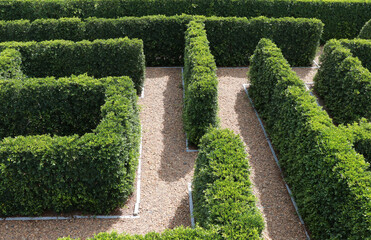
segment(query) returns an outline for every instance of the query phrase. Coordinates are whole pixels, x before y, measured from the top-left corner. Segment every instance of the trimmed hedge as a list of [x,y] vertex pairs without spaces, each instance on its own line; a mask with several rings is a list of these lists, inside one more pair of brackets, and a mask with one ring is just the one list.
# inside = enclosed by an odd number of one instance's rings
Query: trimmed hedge
[[27,20],[7,21],[0,21],[0,41],[39,41],[55,39],[61,39],[77,41],[85,39],[89,40],[115,38],[126,36],[130,38],[138,38],[143,40],[146,58],[148,66],[177,66],[182,65],[184,50],[184,33],[189,22],[194,19],[200,19],[204,21],[212,53],[215,57],[217,65],[224,66],[240,66],[249,64],[249,58],[252,54],[258,42],[262,37],[270,38],[277,43],[290,63],[297,66],[311,65],[315,55],[323,29],[323,24],[319,20],[313,19],[278,18],[278,19],[262,17],[250,19],[229,17],[230,18],[191,16],[183,15],[167,17],[163,16],[127,17],[116,19],[103,19],[91,18],[83,20],[76,18],[48,19],[38,19],[32,22]]
[[249,75],[251,83],[251,95],[271,137],[273,145],[279,154],[280,163],[284,171],[285,178],[291,187],[300,212],[314,239],[367,239],[371,234],[371,176],[367,170],[368,166],[362,155],[356,153],[343,130],[334,126],[327,113],[317,106],[315,100],[305,88],[299,78],[289,71],[289,66],[274,43],[266,39],[262,39],[258,45],[253,57]]
[[62,77],[69,76],[72,74],[80,74],[89,73],[87,74],[98,78],[110,76],[122,76],[126,75],[132,78],[137,92],[141,92],[144,80],[145,68],[145,64],[142,40],[136,39],[121,38],[115,39],[75,42],[63,40],[59,40],[38,42],[0,42],[0,50],[8,48],[18,49],[22,56],[22,69],[23,73],[30,77],[45,77],[49,76]]
[[143,16],[161,14],[169,16],[183,13],[193,15],[220,16],[255,17],[259,16],[276,17],[293,17],[316,18],[321,20],[326,26],[323,39],[328,40],[332,38],[353,38],[357,36],[365,22],[369,20],[371,9],[371,2],[367,0],[285,0],[278,1],[266,0],[191,0],[117,0],[71,0],[67,1],[45,0],[41,1],[27,0],[0,0],[0,19],[4,20],[27,19],[33,20],[43,18],[79,17],[82,18],[92,17],[109,18],[114,18],[126,16]]
[[218,109],[218,82],[216,72],[216,66],[214,58],[210,51],[205,29],[203,23],[194,21],[191,21],[185,34],[184,73],[184,88],[185,92],[183,116],[184,128],[189,141],[197,145],[202,136],[206,133],[211,126],[218,127],[218,119],[217,115]]
[[365,23],[365,24],[362,28],[358,36],[358,38],[367,39],[371,39],[371,18],[369,21]]
[[[97,214],[108,213],[117,207],[122,206],[133,190],[133,185],[139,152],[140,130],[138,109],[136,104],[137,96],[130,77],[111,77],[97,80],[84,75],[58,79],[51,77],[42,79],[14,80],[0,80],[1,141],[0,146],[0,216],[25,215],[39,215],[48,209],[56,212],[81,211]],[[67,123],[73,129],[65,129]],[[72,133],[74,129],[78,129],[77,134]]]
[[[344,125],[338,126],[341,128],[348,134],[348,138],[350,142],[354,144],[354,147],[357,152],[362,154],[367,162],[371,164],[371,123],[367,121],[367,120],[363,118],[359,122],[355,122],[351,124],[349,124],[345,126]],[[370,165],[369,170],[371,169]]]
[[256,206],[256,201],[251,187],[248,157],[245,151],[245,147],[239,136],[234,134],[231,130],[226,129],[222,130],[216,129],[212,129],[201,138],[199,152],[196,162],[195,173],[193,183],[194,215],[196,222],[205,228],[217,228],[224,239],[260,239],[261,232],[264,228],[264,221],[262,216]]
[[342,39],[340,40],[339,40],[342,45],[349,49],[354,56],[354,57],[358,57],[364,67],[368,69],[371,73],[371,40],[363,39],[351,39],[353,40],[346,39]]
[[321,66],[314,79],[315,84],[314,86],[316,91],[324,101],[334,122],[339,123],[352,123],[363,117],[371,120],[371,74],[367,69],[363,67],[360,61],[352,55],[351,51],[345,47],[338,40],[331,40],[325,45],[324,52],[320,57]]
[[21,59],[21,55],[17,50],[11,49],[4,49],[0,54],[0,80],[3,79],[7,79],[16,78],[18,79],[23,77],[23,74],[21,70],[21,65],[22,61]]

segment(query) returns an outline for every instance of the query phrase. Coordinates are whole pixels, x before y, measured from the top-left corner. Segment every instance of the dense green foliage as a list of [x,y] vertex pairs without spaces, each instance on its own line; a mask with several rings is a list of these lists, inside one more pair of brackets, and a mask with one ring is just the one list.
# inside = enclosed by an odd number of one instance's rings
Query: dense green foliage
[[324,40],[335,38],[353,38],[357,36],[365,22],[369,20],[371,9],[371,2],[368,0],[282,0],[278,1],[266,0],[167,0],[64,0],[44,0],[40,1],[28,0],[0,0],[0,19],[4,20],[27,19],[33,20],[43,18],[79,17],[82,18],[92,17],[109,18],[114,18],[126,16],[143,16],[161,14],[169,16],[183,13],[193,15],[218,16],[255,17],[259,16],[276,17],[293,17],[316,18],[321,20],[325,25]]
[[216,72],[216,66],[214,58],[209,49],[209,44],[204,27],[204,23],[193,21],[189,23],[188,28],[185,34],[184,73],[184,88],[185,92],[183,116],[184,128],[189,141],[197,145],[202,136],[206,133],[209,127],[218,125],[218,119],[217,115],[218,109],[218,101],[217,97],[218,93],[218,82]]
[[354,57],[358,57],[364,67],[368,69],[371,73],[371,40],[365,39],[350,39],[352,40],[346,39],[343,39],[339,40],[341,44],[350,50]]
[[367,239],[371,234],[371,177],[370,172],[366,170],[368,166],[362,155],[356,153],[348,139],[347,135],[342,129],[335,127],[326,112],[321,109],[303,85],[300,79],[290,71],[288,64],[274,43],[266,39],[261,39],[253,56],[249,75],[251,83],[250,93],[271,137],[274,146],[278,153],[280,163],[284,171],[285,178],[291,187],[300,212],[314,239]]
[[255,204],[255,198],[252,192],[251,183],[249,179],[249,164],[244,145],[239,136],[234,134],[231,130],[226,129],[222,130],[216,129],[212,129],[202,137],[199,147],[199,153],[196,162],[195,173],[193,183],[194,215],[196,222],[205,228],[211,228],[216,227],[225,239],[260,239],[260,235],[264,227],[264,222],[261,214]]
[[23,74],[21,68],[21,62],[22,62],[21,58],[21,54],[17,50],[13,49],[4,49],[0,54],[0,80],[3,79],[7,79],[16,78],[18,79],[23,77]]
[[365,24],[362,28],[358,36],[358,38],[367,39],[371,39],[371,18],[369,21],[365,23]]
[[[137,105],[137,96],[131,79],[127,77],[113,77],[97,80],[85,75],[59,79],[52,78],[20,80],[0,80],[1,122],[10,125],[10,118],[18,121],[6,129],[0,124],[1,139],[0,148],[0,216],[21,215],[38,215],[47,210],[58,212],[63,212],[75,210],[86,211],[97,214],[108,213],[118,206],[121,206],[132,192],[136,166],[139,153],[140,127]],[[64,129],[63,123],[71,124],[73,128],[83,127],[85,133],[73,134]],[[23,128],[25,134],[44,134],[40,135],[18,136],[10,137],[21,130],[12,129],[13,125]],[[22,123],[29,124],[39,129],[25,129]],[[59,136],[60,133],[65,134],[69,132],[70,136]],[[19,119],[14,117],[25,117],[28,119]],[[87,116],[89,112],[91,119]],[[51,126],[42,126],[46,124]]]
[[[361,119],[360,122],[354,122],[353,124],[349,124],[345,127],[346,126],[339,126],[348,134],[348,138],[354,145],[354,147],[357,152],[362,154],[367,162],[371,164],[371,123],[365,119]],[[370,166],[369,169],[371,169]]]
[[367,69],[363,67],[361,62],[353,56],[350,50],[345,47],[338,40],[331,40],[324,46],[324,52],[320,57],[321,66],[314,79],[315,84],[314,86],[316,91],[323,100],[334,122],[339,123],[352,123],[363,117],[371,120],[371,73]]
[[115,39],[75,42],[63,40],[59,40],[38,42],[0,42],[0,50],[7,48],[13,48],[19,50],[22,56],[22,71],[29,77],[45,77],[49,76],[62,77],[69,76],[72,74],[86,74],[99,78],[109,76],[127,76],[131,77],[134,83],[136,90],[140,93],[144,82],[145,62],[143,50],[143,41],[136,39],[121,38]]
[[0,21],[0,41],[39,41],[57,39],[62,39],[76,41],[115,38],[126,36],[130,38],[138,38],[143,40],[147,66],[178,66],[182,65],[184,50],[184,34],[187,24],[193,19],[202,19],[205,23],[212,54],[214,55],[218,66],[240,66],[249,64],[249,58],[252,54],[259,40],[263,37],[273,39],[282,50],[284,55],[291,65],[298,66],[310,65],[315,55],[323,29],[323,24],[317,19],[285,18],[271,18],[261,17],[252,19],[228,17],[229,18],[192,16],[183,15],[170,17],[160,16],[132,17],[125,17],[117,19],[103,19],[91,18],[83,20],[76,18],[50,19],[41,19],[31,22],[27,20],[7,21]]
[[[108,233],[100,233],[91,238],[86,239],[89,240],[221,240],[220,236],[215,231],[211,230],[205,230],[199,227],[197,227],[194,229],[181,227],[177,227],[177,228],[169,230],[165,230],[164,232],[160,233],[150,232],[143,236],[141,235],[130,235],[125,233],[121,234],[117,234],[116,232]],[[58,240],[72,240],[72,238],[61,238]]]

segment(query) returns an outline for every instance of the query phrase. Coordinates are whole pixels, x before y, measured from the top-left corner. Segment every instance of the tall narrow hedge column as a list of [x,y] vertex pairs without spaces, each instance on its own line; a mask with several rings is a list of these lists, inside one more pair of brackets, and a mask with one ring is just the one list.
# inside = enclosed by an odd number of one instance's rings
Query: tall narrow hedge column
[[217,87],[216,64],[213,56],[210,51],[209,45],[203,23],[194,21],[189,23],[188,28],[185,34],[185,54],[184,73],[185,103],[183,115],[184,123],[184,127],[190,142],[198,144],[200,139],[207,131],[209,127],[218,125],[217,114],[218,107],[217,98]]

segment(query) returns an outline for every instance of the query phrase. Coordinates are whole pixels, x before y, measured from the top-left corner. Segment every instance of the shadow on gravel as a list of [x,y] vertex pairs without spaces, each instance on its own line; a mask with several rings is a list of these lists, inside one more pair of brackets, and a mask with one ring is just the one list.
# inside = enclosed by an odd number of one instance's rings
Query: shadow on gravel
[[165,92],[163,93],[164,103],[163,101],[165,112],[163,118],[164,119],[162,133],[164,141],[163,144],[163,148],[161,156],[161,167],[159,171],[159,176],[163,181],[172,182],[183,178],[193,170],[196,154],[186,152],[185,138],[185,134],[183,130],[182,113],[183,101],[183,97],[181,77],[181,69],[177,69],[169,76],[169,80]]
[[241,91],[238,92],[235,104],[235,110],[238,116],[238,122],[242,138],[247,145],[250,161],[250,165],[254,172],[250,177],[254,183],[259,196],[260,203],[263,208],[261,210],[264,215],[266,222],[266,228],[268,233],[273,235],[268,237],[272,239],[300,239],[298,233],[289,227],[295,225],[295,221],[299,221],[287,191],[280,175],[280,172],[275,162],[258,120],[246,94],[241,85]]
[[190,223],[191,221],[190,217],[189,202],[188,196],[185,196],[181,201],[181,202],[179,206],[176,211],[175,215],[173,217],[170,221],[170,223],[167,228],[172,229],[179,226],[190,227]]

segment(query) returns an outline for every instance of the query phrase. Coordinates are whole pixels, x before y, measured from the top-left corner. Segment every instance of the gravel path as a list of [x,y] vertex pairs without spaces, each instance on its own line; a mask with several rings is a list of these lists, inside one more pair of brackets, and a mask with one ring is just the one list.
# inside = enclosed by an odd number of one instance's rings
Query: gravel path
[[247,150],[250,156],[251,173],[251,177],[254,187],[254,193],[257,197],[259,202],[258,205],[264,216],[266,223],[266,228],[263,233],[264,239],[287,240],[302,239],[306,239],[304,229],[298,217],[282,179],[279,171],[254,111],[243,89],[242,84],[247,83],[247,69],[218,69],[219,87],[219,114],[222,128],[229,128],[241,136],[246,145]]
[[[140,218],[136,219],[116,219],[110,220],[92,219],[46,221],[0,221],[0,239],[55,239],[59,237],[67,236],[84,238],[92,236],[96,233],[115,230],[120,233],[124,231],[133,234],[144,234],[151,231],[160,232],[168,228],[173,228],[180,225],[190,226],[190,219],[187,187],[192,178],[194,162],[196,153],[185,153],[185,138],[182,126],[182,104],[181,69],[170,69],[148,68],[145,86],[145,98],[138,100],[141,107],[141,120],[143,132],[142,175]],[[132,214],[135,201],[133,196],[128,202],[125,208],[118,210],[123,215]]]

